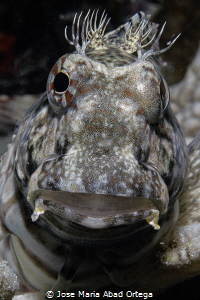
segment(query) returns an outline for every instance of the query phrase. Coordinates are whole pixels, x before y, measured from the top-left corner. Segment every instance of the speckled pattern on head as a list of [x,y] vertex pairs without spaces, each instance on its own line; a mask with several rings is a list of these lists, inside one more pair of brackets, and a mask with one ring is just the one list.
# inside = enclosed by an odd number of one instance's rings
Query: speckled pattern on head
[[[34,288],[41,289],[36,274],[31,280],[31,274],[24,265],[27,259],[30,270],[36,264],[43,263],[44,286],[50,288],[53,280],[47,277],[55,278],[64,262],[58,282],[65,276],[70,263],[71,252],[76,251],[72,256],[77,258],[77,269],[72,272],[74,277],[79,265],[81,251],[72,249],[71,244],[87,247],[101,245],[108,247],[114,243],[118,245],[128,236],[132,251],[128,253],[126,258],[122,258],[124,251],[123,246],[119,247],[116,255],[121,257],[119,261],[120,266],[128,256],[130,264],[150,249],[167,230],[173,225],[171,219],[176,220],[174,205],[185,178],[187,167],[187,150],[181,130],[170,108],[168,86],[151,56],[160,54],[170,48],[176,38],[165,49],[159,50],[158,43],[164,28],[156,36],[158,24],[151,23],[148,16],[141,12],[132,17],[129,21],[114,31],[104,34],[107,21],[105,13],[98,22],[98,12],[88,13],[84,19],[81,32],[79,32],[81,15],[73,20],[72,41],[68,39],[66,30],[66,40],[75,46],[76,52],[62,56],[51,70],[47,84],[47,91],[27,113],[7,153],[2,160],[1,180],[4,184],[1,191],[3,227],[15,235],[12,245],[24,277]],[[116,283],[112,273],[106,267],[109,261],[100,254],[96,254],[98,261],[91,269],[101,269],[100,275],[104,274],[99,264],[103,263],[103,268],[110,276],[111,282]],[[24,227],[20,229],[12,219],[14,205]],[[63,249],[56,258],[58,265],[50,267],[50,261],[55,258],[55,247]],[[133,238],[141,230],[151,231],[149,236],[143,235]],[[89,287],[89,279],[87,283],[75,283],[75,287]],[[9,186],[13,189],[10,198],[5,194]],[[28,245],[23,236],[32,234]],[[47,243],[47,256],[41,253]],[[23,246],[25,249],[23,258],[19,253]],[[66,284],[67,288],[73,281],[72,277]],[[44,234],[37,234],[37,230],[44,230]],[[87,267],[88,257],[84,263]]]

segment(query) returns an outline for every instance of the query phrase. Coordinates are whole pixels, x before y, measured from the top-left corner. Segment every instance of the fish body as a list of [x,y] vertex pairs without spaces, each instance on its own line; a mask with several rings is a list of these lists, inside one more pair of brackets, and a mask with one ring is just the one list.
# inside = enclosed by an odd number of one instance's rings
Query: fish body
[[159,241],[160,237],[172,228],[178,217],[178,205],[177,198],[182,188],[187,172],[187,147],[180,127],[170,107],[168,86],[152,57],[166,51],[175,40],[165,49],[159,51],[158,44],[162,31],[156,37],[157,25],[149,21],[149,16],[141,12],[114,31],[104,34],[107,21],[105,14],[97,23],[97,13],[94,12],[84,18],[81,32],[79,32],[80,16],[74,19],[72,31],[72,41],[65,35],[69,43],[75,46],[76,52],[62,56],[51,70],[47,83],[47,90],[38,101],[26,114],[7,151],[2,158],[0,178],[1,186],[1,239],[8,237],[12,259],[25,281],[36,290],[97,290],[112,285],[124,287],[134,283],[134,279],[120,276],[120,271],[132,266]]

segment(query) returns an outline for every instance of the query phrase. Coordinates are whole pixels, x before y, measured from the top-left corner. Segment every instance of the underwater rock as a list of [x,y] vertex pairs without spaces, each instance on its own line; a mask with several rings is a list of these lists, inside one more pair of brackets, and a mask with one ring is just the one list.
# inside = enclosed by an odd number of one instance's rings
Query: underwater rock
[[19,286],[19,282],[16,276],[8,265],[8,263],[4,260],[2,261],[0,261],[0,299],[3,300],[11,300],[17,290],[18,290]]

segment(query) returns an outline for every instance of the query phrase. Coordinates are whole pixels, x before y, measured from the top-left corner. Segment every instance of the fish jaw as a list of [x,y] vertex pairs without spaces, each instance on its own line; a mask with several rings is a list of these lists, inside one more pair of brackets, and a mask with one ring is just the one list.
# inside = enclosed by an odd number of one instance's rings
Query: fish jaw
[[[45,168],[44,163],[32,174],[29,184],[29,189],[27,199],[32,208],[33,212],[31,217],[33,222],[37,220],[41,214],[44,219],[46,211],[51,212],[52,215],[69,221],[91,229],[102,229],[104,228],[135,224],[143,220],[149,224],[157,231],[160,227],[158,224],[159,218],[167,212],[169,201],[168,190],[163,180],[153,167],[146,164],[143,166],[143,172],[147,172],[152,178],[149,177],[149,181],[157,180],[159,189],[156,186],[154,191],[149,183],[149,192],[145,194],[133,190],[132,195],[124,194],[120,195],[120,188],[118,194],[115,194],[114,187],[110,194],[106,193],[106,189],[102,191],[97,184],[96,192],[86,191],[86,185],[83,193],[83,186],[77,190],[69,187],[67,180],[68,176],[66,176],[66,181],[63,185],[63,177],[58,190],[53,190],[48,188],[46,179],[41,180],[41,176],[44,176],[43,172]],[[50,168],[53,174],[55,165],[58,160],[51,159],[50,163],[53,163]],[[55,178],[54,186],[58,185],[58,180]],[[141,178],[146,175],[145,173],[141,173]],[[44,183],[41,189],[41,182]],[[147,183],[145,186],[147,191]],[[51,175],[51,180],[54,178]],[[49,162],[47,161],[47,166]]]

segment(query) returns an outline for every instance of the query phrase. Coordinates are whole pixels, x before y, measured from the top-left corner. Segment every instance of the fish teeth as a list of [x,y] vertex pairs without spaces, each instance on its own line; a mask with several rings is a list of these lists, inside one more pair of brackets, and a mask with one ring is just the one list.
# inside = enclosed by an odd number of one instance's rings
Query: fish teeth
[[35,208],[32,215],[31,216],[32,221],[34,222],[38,220],[39,216],[45,212],[45,207],[43,203],[43,199],[37,199],[35,202]]

